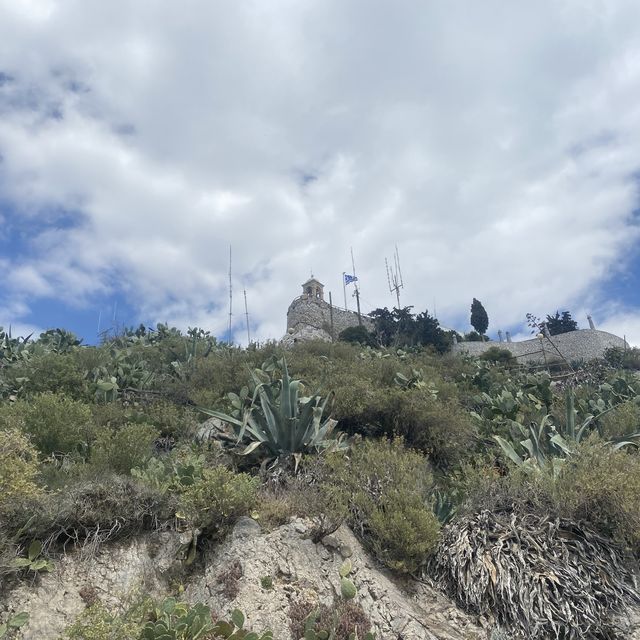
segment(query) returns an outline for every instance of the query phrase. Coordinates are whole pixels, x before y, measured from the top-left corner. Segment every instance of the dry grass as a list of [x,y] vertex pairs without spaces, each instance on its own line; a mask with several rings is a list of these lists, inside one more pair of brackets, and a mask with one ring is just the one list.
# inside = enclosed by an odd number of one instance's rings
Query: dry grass
[[624,551],[608,539],[572,522],[529,514],[485,512],[459,519],[446,527],[431,569],[438,582],[464,607],[478,614],[490,612],[517,637],[534,639],[561,638],[568,640],[618,638],[612,615],[631,602],[640,600],[635,587],[633,567]]

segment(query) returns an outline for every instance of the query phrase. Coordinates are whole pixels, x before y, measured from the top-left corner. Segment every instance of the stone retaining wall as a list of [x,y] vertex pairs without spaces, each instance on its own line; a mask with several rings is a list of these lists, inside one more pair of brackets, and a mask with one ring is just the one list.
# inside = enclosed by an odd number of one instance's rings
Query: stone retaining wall
[[625,340],[613,334],[599,330],[586,329],[569,332],[548,338],[537,338],[516,342],[464,342],[453,345],[452,352],[461,354],[465,353],[477,357],[492,347],[497,347],[509,350],[521,362],[528,362],[541,363],[563,358],[569,362],[602,358],[605,350],[612,347],[625,348]]

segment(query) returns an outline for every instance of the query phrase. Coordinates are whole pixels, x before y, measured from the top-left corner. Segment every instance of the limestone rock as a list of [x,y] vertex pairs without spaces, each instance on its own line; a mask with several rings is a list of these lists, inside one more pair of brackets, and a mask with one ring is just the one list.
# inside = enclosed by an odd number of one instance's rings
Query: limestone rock
[[[348,550],[353,568],[350,577],[358,591],[355,600],[361,604],[372,623],[378,640],[470,640],[488,637],[487,633],[448,600],[426,585],[412,580],[398,581],[385,571],[366,553],[350,530],[343,527],[317,544],[313,543],[298,520],[268,533],[246,537],[232,533],[221,547],[212,551],[205,560],[205,575],[187,587],[186,594],[190,600],[204,602],[223,615],[237,607],[246,613],[250,625],[256,630],[271,629],[276,639],[293,640],[289,630],[289,610],[292,603],[301,596],[327,605],[340,596],[340,568],[344,561],[341,550]],[[238,559],[242,567],[235,596],[226,600],[217,585],[220,576],[226,575],[226,569]],[[245,530],[246,523],[239,523],[240,529]]]
[[289,630],[289,612],[291,604],[302,597],[328,605],[340,598],[340,568],[344,561],[343,556],[348,553],[352,567],[349,578],[357,588],[356,602],[360,603],[372,624],[378,640],[462,640],[487,639],[487,632],[440,594],[426,585],[410,579],[400,580],[381,568],[364,550],[350,530],[343,527],[317,544],[310,541],[304,520],[295,520],[270,532],[263,532],[258,523],[249,518],[241,518],[223,544],[204,553],[204,570],[187,577],[179,574],[180,536],[175,533],[158,533],[119,543],[105,545],[94,555],[71,553],[57,560],[54,572],[41,576],[35,584],[24,583],[4,597],[0,605],[0,620],[9,612],[29,611],[31,620],[20,637],[31,640],[54,640],[94,600],[99,599],[108,607],[116,607],[119,601],[137,589],[161,598],[170,592],[170,580],[178,578],[187,585],[183,598],[192,602],[203,602],[219,615],[227,615],[236,607],[246,613],[248,625],[257,630],[271,629],[278,640],[295,640]]
[[59,638],[62,631],[80,615],[87,605],[98,599],[109,607],[115,607],[126,596],[142,586],[150,594],[160,597],[168,591],[168,579],[181,569],[177,560],[180,544],[178,536],[172,533],[154,533],[120,544],[103,545],[96,554],[88,552],[73,552],[56,559],[53,572],[40,575],[35,583],[24,582],[0,600],[0,611],[15,613],[26,611],[30,614],[29,624],[24,627],[19,637],[29,640],[51,640]]

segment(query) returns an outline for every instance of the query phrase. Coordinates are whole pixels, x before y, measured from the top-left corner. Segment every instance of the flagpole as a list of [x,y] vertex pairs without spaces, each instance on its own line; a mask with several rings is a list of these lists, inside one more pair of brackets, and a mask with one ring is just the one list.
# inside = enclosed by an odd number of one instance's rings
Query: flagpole
[[346,288],[346,277],[345,279],[346,272],[343,272],[342,275],[343,286],[344,300],[345,310],[347,309],[347,305]]

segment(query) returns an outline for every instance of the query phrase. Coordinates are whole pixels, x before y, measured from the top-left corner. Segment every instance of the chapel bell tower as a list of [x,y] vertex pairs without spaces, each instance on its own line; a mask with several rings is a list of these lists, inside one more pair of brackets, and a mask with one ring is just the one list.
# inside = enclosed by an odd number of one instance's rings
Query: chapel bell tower
[[302,285],[303,289],[303,295],[311,299],[323,301],[324,299],[324,285],[319,281],[313,277],[312,277]]

